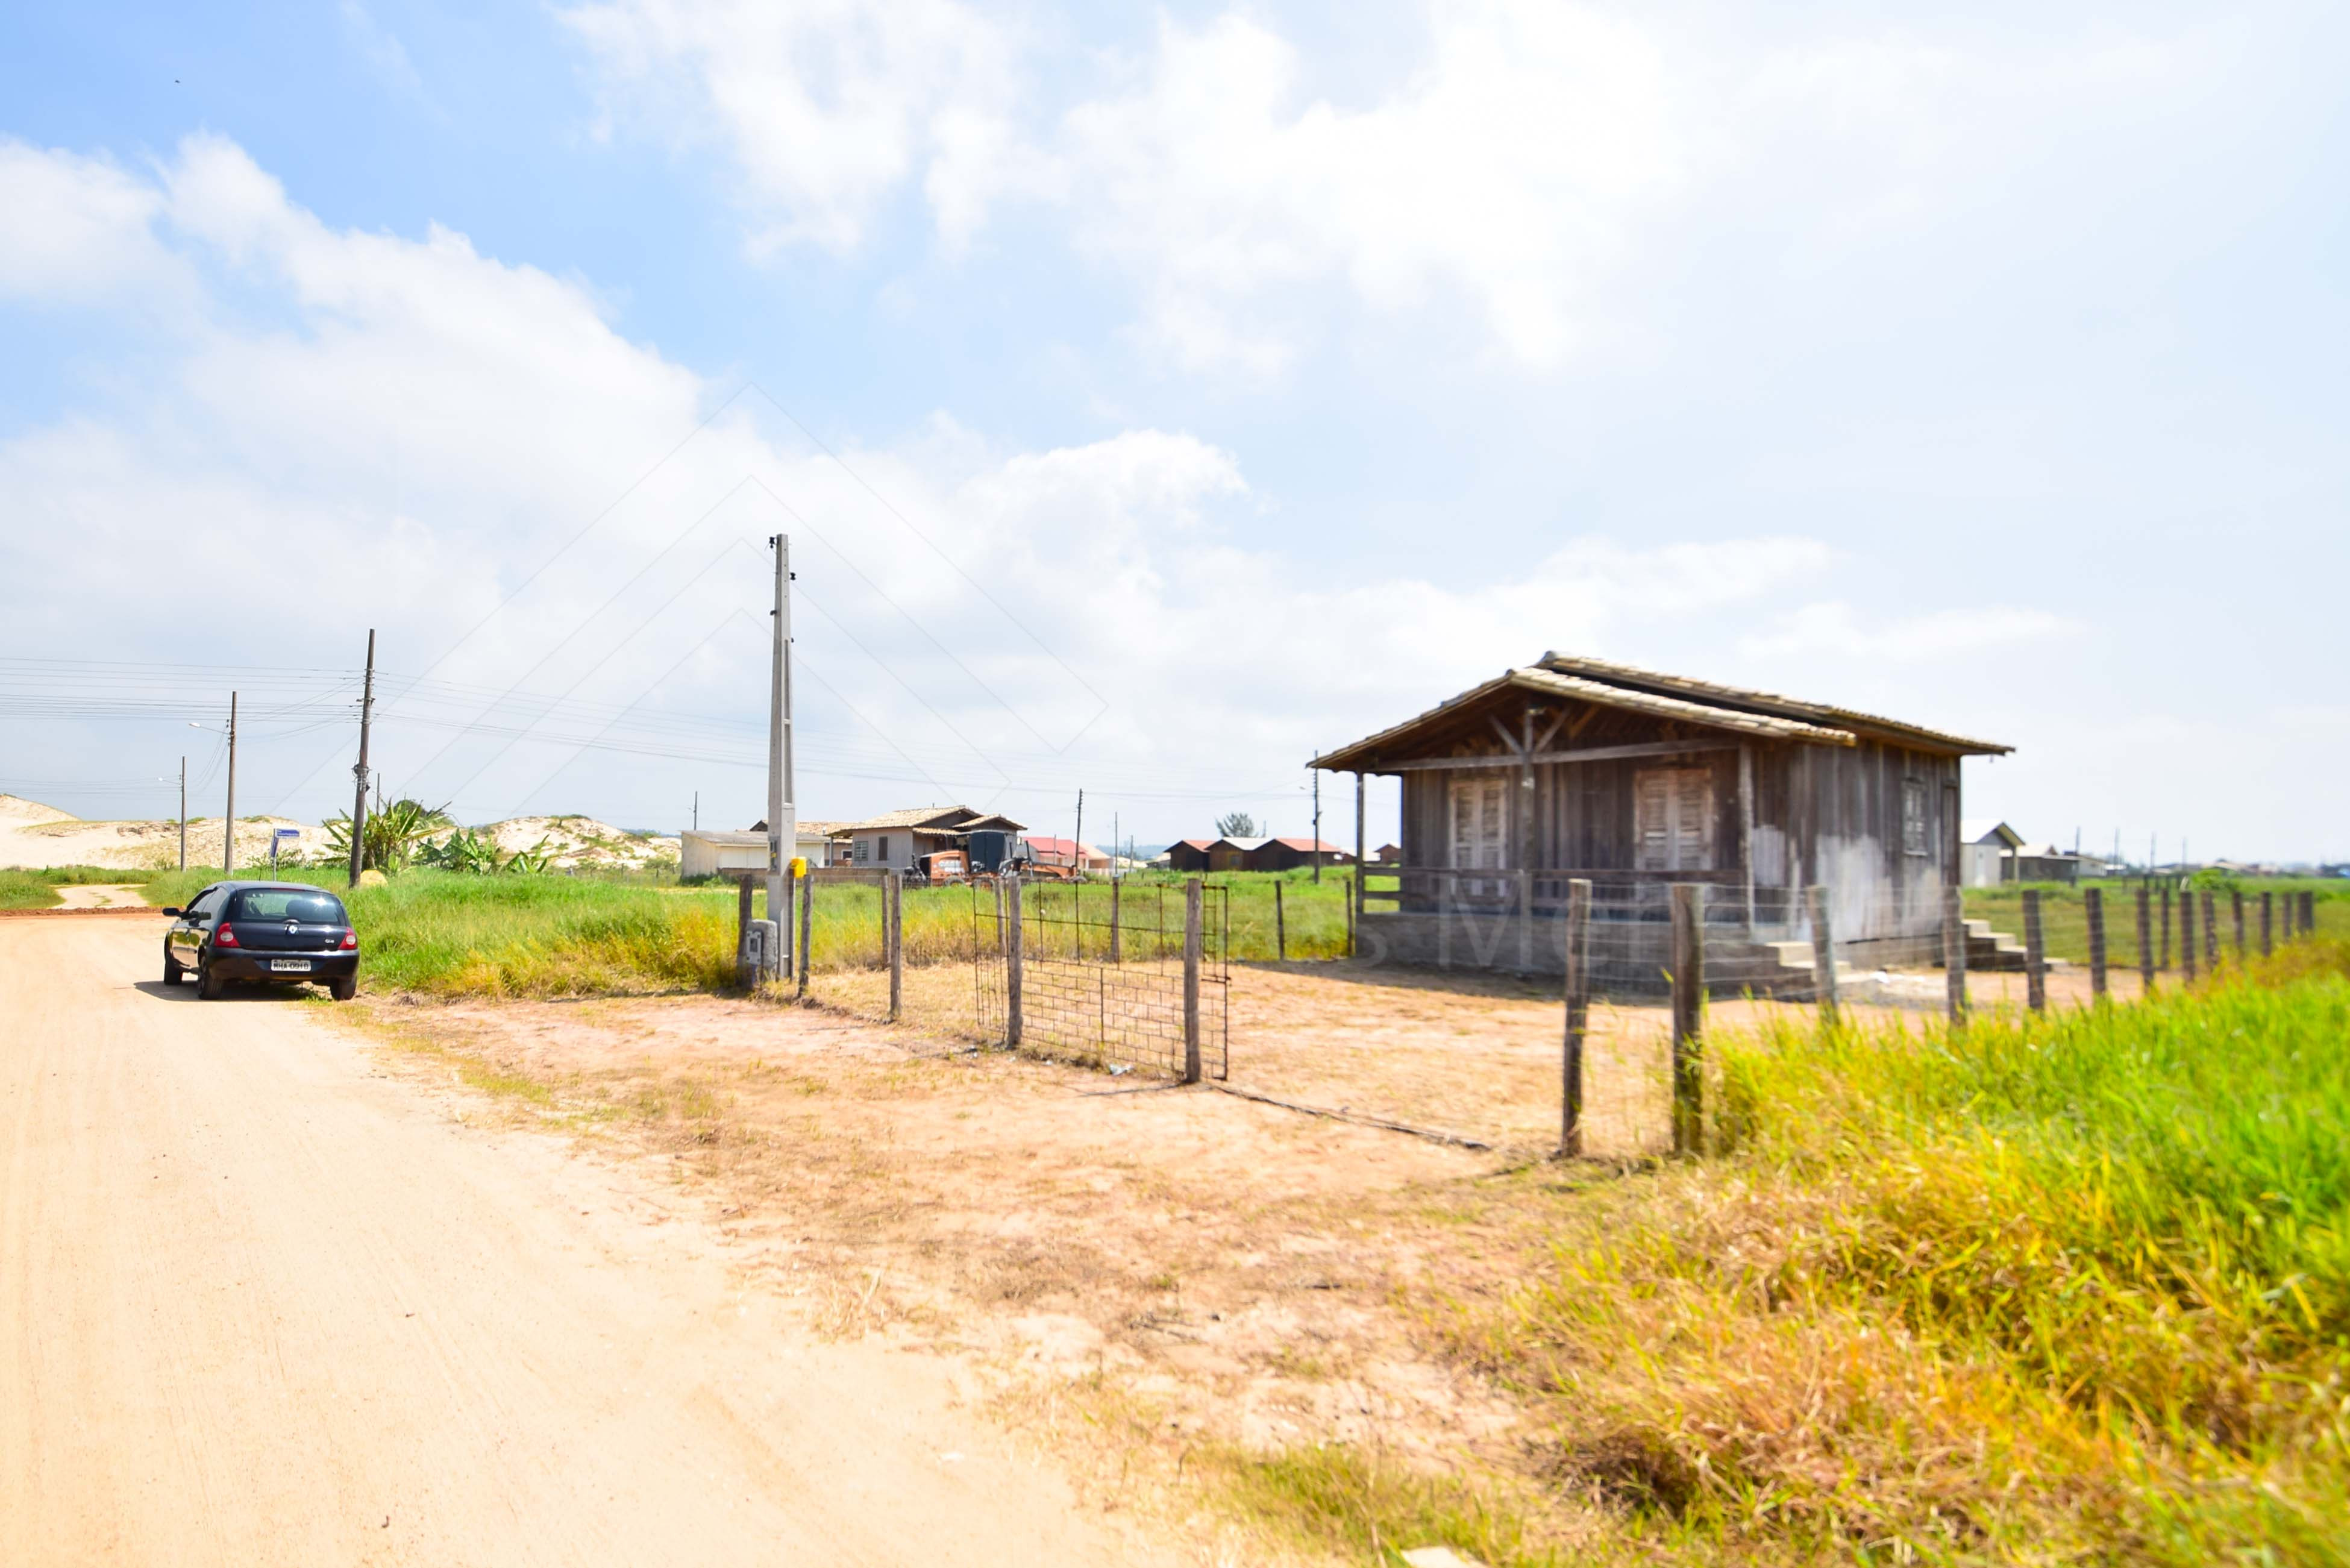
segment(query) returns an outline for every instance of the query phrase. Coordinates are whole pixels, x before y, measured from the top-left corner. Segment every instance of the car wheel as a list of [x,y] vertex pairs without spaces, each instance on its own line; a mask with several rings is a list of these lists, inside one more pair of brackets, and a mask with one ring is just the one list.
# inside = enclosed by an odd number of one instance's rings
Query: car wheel
[[330,981],[329,988],[331,996],[336,1002],[348,1002],[356,996],[356,976]]
[[167,950],[164,956],[162,982],[168,986],[180,984],[186,971]]
[[210,964],[200,962],[196,969],[196,998],[201,1001],[216,1000],[221,993],[220,982],[214,979]]

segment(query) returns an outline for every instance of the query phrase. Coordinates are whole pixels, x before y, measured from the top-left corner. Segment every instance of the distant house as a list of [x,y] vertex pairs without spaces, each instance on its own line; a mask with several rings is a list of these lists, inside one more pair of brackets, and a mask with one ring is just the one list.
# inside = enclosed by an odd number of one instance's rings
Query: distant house
[[1006,817],[978,813],[963,805],[908,808],[839,826],[850,847],[847,864],[872,869],[912,870],[920,859],[940,850],[968,847],[972,833],[990,832],[1017,835],[1023,826]]
[[1310,837],[1286,836],[1264,840],[1250,857],[1249,868],[1253,870],[1282,872],[1319,864],[1332,866],[1347,864],[1351,857],[1337,846]]
[[1029,858],[1039,864],[1066,867],[1074,865],[1087,874],[1107,873],[1112,867],[1111,857],[1095,846],[1066,838],[1028,836],[1023,838]]
[[1374,864],[1396,865],[1400,863],[1402,852],[1400,846],[1394,844],[1383,844],[1373,854]]
[[1210,869],[1210,853],[1220,841],[1216,839],[1187,838],[1170,845],[1159,859],[1163,859],[1170,869],[1179,872],[1201,873]]
[[2082,879],[2082,857],[2053,843],[2035,845],[2026,844],[2016,846],[2010,862],[2013,871],[2008,880],[2028,883],[2075,883]]
[[[764,819],[746,831],[688,830],[681,836],[680,876],[683,877],[705,877],[735,870],[765,870],[768,864],[767,826]],[[793,854],[806,860],[811,867],[826,867],[846,853],[846,841],[836,836],[842,824],[816,819],[801,819],[795,825],[796,841]]]
[[1252,869],[1252,857],[1271,840],[1264,837],[1236,837],[1225,836],[1213,841],[1207,849],[1207,869],[1212,872],[1222,872]]
[[1966,887],[1993,887],[2014,879],[2012,864],[2013,854],[2024,845],[2021,835],[2002,820],[1972,819],[1960,824],[1960,885]]

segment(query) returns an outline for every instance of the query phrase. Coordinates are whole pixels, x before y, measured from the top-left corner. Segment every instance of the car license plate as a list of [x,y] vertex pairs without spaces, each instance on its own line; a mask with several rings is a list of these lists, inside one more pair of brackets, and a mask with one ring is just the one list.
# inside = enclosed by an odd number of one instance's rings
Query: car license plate
[[311,970],[310,961],[296,959],[277,959],[271,961],[270,968],[273,972],[287,972],[307,973]]

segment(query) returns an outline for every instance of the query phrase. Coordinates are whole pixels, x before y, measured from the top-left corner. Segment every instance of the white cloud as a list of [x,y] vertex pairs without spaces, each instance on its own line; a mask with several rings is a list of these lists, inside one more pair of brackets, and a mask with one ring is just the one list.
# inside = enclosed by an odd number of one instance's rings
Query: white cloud
[[1886,618],[1870,624],[1849,604],[1839,600],[1807,604],[1782,618],[1773,630],[1740,640],[1742,653],[1759,658],[1823,655],[1835,658],[1907,663],[1987,652],[2074,635],[2079,628],[2070,619],[2036,607],[1991,605]]
[[0,294],[57,299],[90,299],[110,292],[130,282],[151,280],[166,268],[162,253],[155,244],[148,228],[161,202],[154,187],[108,161],[36,148],[19,140],[0,136]]
[[848,0],[608,0],[558,12],[597,64],[609,113],[642,123],[677,142],[717,140],[742,173],[758,247],[807,243],[842,253],[862,242],[879,208],[910,180],[928,183],[941,233],[951,238],[970,232],[993,197],[1015,182],[1020,156],[1006,123],[1017,88],[1017,41],[1010,30],[956,0],[913,0],[877,6]]
[[1939,36],[1928,27],[1745,36],[1736,25],[1690,30],[1664,15],[1554,0],[1426,0],[1408,13],[1416,63],[1355,102],[1315,92],[1313,57],[1254,8],[1235,8],[1191,26],[1165,16],[1138,56],[1053,57],[1022,24],[961,0],[874,7],[831,3],[761,6],[723,0],[599,0],[561,14],[587,46],[609,113],[678,142],[714,142],[738,171],[755,244],[852,248],[899,191],[920,185],[945,250],[959,254],[1006,206],[1040,222],[1133,289],[1140,340],[1181,369],[1270,378],[1291,365],[1334,288],[1382,317],[1458,303],[1482,320],[1482,342],[1504,360],[1543,371],[1640,314],[1645,264],[1706,212],[1764,213],[1798,266],[1918,226],[1963,202],[1976,180],[2044,156],[2048,138],[2069,120],[2179,93],[2210,38],[2152,39],[2124,32],[2007,45],[1985,30]]
[[[328,226],[229,141],[192,137],[146,182],[64,153],[23,181],[63,205],[130,214],[80,244],[84,265],[103,273],[154,252],[190,277],[220,280],[157,334],[163,367],[142,381],[113,377],[114,400],[0,441],[0,490],[11,496],[11,526],[0,538],[0,614],[22,646],[84,648],[94,604],[118,630],[108,655],[223,664],[348,666],[377,626],[394,695],[378,746],[386,769],[484,816],[522,805],[598,809],[699,787],[695,763],[650,758],[559,772],[568,749],[488,737],[436,758],[447,732],[401,726],[400,683],[455,643],[437,679],[619,706],[755,717],[764,711],[764,535],[793,535],[806,693],[807,798],[837,814],[910,795],[1060,788],[1064,780],[1139,798],[1295,777],[1305,754],[1558,645],[1603,649],[1638,618],[1762,600],[1817,572],[1825,552],[1804,539],[1647,545],[1571,539],[1503,584],[1453,587],[1406,576],[1349,583],[1258,542],[1266,509],[1232,453],[1186,434],[1145,429],[1045,452],[1001,452],[947,417],[887,445],[843,447],[847,467],[799,437],[754,389],[728,400],[696,374],[619,335],[585,286],[480,254],[463,236],[436,228],[417,239]],[[263,805],[300,786],[317,737],[273,754],[268,722],[255,717],[244,788]],[[323,811],[338,791],[329,765],[293,805]],[[24,276],[58,297],[80,284],[55,270]]]
[[1144,84],[1131,95],[1084,104],[1069,113],[1062,135],[1081,196],[1072,218],[1080,245],[1149,281],[1150,327],[1178,359],[1196,369],[1232,359],[1259,369],[1279,363],[1277,320],[1238,327],[1253,303],[1288,286],[1341,278],[1375,310],[1413,306],[1444,286],[1473,298],[1506,353],[1534,364],[1553,364],[1575,346],[1593,280],[1621,262],[1640,213],[1661,201],[1685,175],[1663,53],[1641,29],[1593,7],[1492,0],[1431,6],[1427,62],[1391,95],[1359,110],[1303,97],[1299,51],[1279,34],[1235,14],[1192,32],[1165,22]]

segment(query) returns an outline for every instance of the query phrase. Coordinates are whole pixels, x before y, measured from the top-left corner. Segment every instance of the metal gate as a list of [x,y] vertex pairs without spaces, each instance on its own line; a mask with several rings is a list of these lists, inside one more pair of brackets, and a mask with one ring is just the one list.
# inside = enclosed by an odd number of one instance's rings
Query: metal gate
[[1195,952],[1187,944],[1184,888],[1164,887],[1006,881],[972,888],[973,1011],[986,1037],[1008,1046],[1117,1072],[1135,1071],[1185,1077],[1195,1029],[1201,1075],[1228,1078],[1230,1052],[1230,899],[1224,887],[1202,885],[1200,940]]

